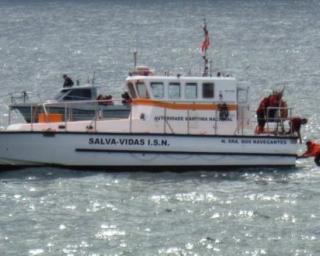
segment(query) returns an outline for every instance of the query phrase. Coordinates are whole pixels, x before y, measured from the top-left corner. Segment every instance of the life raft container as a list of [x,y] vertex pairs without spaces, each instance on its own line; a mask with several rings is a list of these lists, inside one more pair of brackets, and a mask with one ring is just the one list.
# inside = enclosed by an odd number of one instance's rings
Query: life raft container
[[131,73],[134,75],[149,76],[154,75],[154,71],[148,67],[146,66],[139,66]]

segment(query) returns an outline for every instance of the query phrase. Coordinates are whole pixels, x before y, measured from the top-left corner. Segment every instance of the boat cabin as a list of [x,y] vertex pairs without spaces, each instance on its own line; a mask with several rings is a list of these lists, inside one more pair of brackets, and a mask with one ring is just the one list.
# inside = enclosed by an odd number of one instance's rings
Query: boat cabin
[[219,102],[223,101],[232,102],[237,102],[237,87],[235,78],[231,77],[186,77],[178,76],[174,77],[152,76],[135,76],[127,78],[127,88],[132,99],[147,99],[162,100],[180,102],[186,101],[197,102]]
[[222,133],[227,134],[234,134],[239,128],[239,120],[243,124],[244,119],[248,114],[244,115],[243,110],[240,111],[240,105],[247,104],[247,89],[242,89],[237,86],[236,79],[232,77],[207,77],[165,76],[144,76],[139,75],[128,77],[126,81],[127,90],[132,100],[132,118],[143,120],[148,127],[152,127],[152,131],[157,130],[162,133],[165,126],[167,130],[164,132],[179,133],[212,134]]

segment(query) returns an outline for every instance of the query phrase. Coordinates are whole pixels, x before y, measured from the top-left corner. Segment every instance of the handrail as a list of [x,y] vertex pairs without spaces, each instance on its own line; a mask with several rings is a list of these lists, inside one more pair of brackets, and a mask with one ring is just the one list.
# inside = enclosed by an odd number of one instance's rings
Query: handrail
[[[62,104],[73,105],[77,105],[85,103],[98,103],[98,105],[100,105],[99,103],[108,103],[105,105],[115,105],[110,103],[121,102],[124,100],[122,99],[113,99],[111,100],[88,100],[70,101],[56,102],[48,101],[50,102],[45,102],[41,105],[51,106],[49,105],[58,105]],[[122,104],[116,104],[119,105],[124,105]],[[105,104],[100,104],[102,105],[104,105]],[[109,103],[111,104],[108,104]]]
[[[46,102],[40,105],[38,104],[30,104],[30,129],[33,130],[37,127],[33,125],[38,121],[37,114],[42,113],[48,115],[56,113],[61,115],[62,128],[66,131],[70,128],[69,122],[77,120],[84,120],[88,121],[88,131],[96,131],[100,128],[98,120],[108,118],[108,116],[103,116],[110,113],[104,111],[104,106],[97,103],[114,103],[122,101],[122,99],[116,99],[114,100],[91,100],[72,102]],[[157,113],[163,118],[163,123],[159,120],[157,131],[161,131],[162,130],[164,134],[169,133],[177,133],[181,132],[189,134],[200,132],[211,134],[219,134],[223,133],[222,127],[225,127],[226,123],[223,126],[223,121],[219,120],[219,109],[208,112],[203,117],[207,118],[206,123],[202,122],[203,120],[192,118],[199,116],[191,109],[186,109],[181,112],[177,112],[165,106],[162,111]],[[252,125],[256,124],[256,118],[252,119],[251,114],[255,112],[245,109],[249,106],[246,104],[238,104],[237,117],[232,124],[232,134],[241,134],[254,132],[254,128]],[[274,109],[278,111],[283,110],[288,110],[288,117],[283,117],[275,115],[272,119],[277,126],[272,126],[273,132],[275,135],[280,134],[285,134],[284,128],[289,132],[287,123],[284,124],[285,121],[289,121],[292,116],[292,108],[282,107],[271,107],[267,110]],[[136,125],[138,116],[128,108],[125,118],[128,120],[128,125],[125,129],[132,133],[137,127]],[[182,117],[183,122],[174,122],[170,115],[175,115],[175,113],[179,113]],[[79,105],[88,103],[92,105],[88,108],[79,108]],[[8,123],[10,124],[15,117],[10,114],[8,116]],[[76,111],[80,110],[78,109],[87,111],[89,108],[90,113],[88,114]],[[271,120],[269,115],[266,116],[268,126],[269,121]],[[60,111],[56,111],[56,107],[61,105]],[[147,113],[146,117],[150,118],[151,117]],[[251,123],[246,123],[248,119]],[[120,116],[116,116],[116,118],[121,118]],[[204,123],[204,126],[199,125]]]
[[9,96],[10,94],[10,100],[11,104],[15,103],[17,99],[18,100],[23,100],[23,103],[26,103],[27,101],[28,98],[29,100],[29,94],[30,94],[32,93],[25,91],[23,91],[19,93],[19,96],[15,96],[14,93],[10,93]]
[[[268,130],[269,128],[269,123],[272,122],[277,124],[276,128],[274,131],[275,135],[279,133],[279,124],[282,131],[280,132],[283,133],[284,131],[284,122],[291,119],[292,117],[293,108],[283,107],[267,107],[266,114],[266,122]],[[288,111],[287,112],[283,118],[281,115],[281,110],[286,111]],[[274,110],[275,111],[274,116],[270,117],[270,110]],[[290,133],[292,136],[292,129],[290,129]]]

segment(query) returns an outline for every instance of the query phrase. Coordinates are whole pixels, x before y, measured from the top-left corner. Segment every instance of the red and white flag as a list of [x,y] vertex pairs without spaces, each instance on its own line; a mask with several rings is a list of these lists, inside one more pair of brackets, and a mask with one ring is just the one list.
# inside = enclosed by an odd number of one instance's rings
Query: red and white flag
[[200,49],[202,54],[205,55],[207,49],[209,48],[210,44],[209,34],[207,28],[206,23],[205,23],[203,28],[204,32],[204,36],[205,36],[204,40],[201,45]]

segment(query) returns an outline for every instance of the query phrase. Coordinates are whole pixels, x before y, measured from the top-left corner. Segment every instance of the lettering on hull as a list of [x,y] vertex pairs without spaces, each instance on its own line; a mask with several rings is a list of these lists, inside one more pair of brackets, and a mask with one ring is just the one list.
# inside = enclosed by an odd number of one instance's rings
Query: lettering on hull
[[[135,146],[166,147],[175,146],[171,144],[167,138],[135,138],[103,137],[91,137],[87,140],[89,145],[99,145],[124,146]],[[221,138],[211,142],[212,143],[217,146],[222,144],[243,145],[250,145],[254,146],[263,145],[287,145],[291,141],[284,139],[273,138],[267,139],[269,138],[237,138]]]
[[123,138],[112,138],[93,137],[89,138],[88,143],[90,145],[104,145],[125,146],[160,146],[165,147],[170,146],[167,139],[161,139],[153,138],[155,139],[135,138],[129,138],[131,139]]
[[[154,119],[156,122],[161,121],[181,121],[188,122],[186,121],[193,122],[191,121],[204,122],[221,121],[219,118],[217,118],[210,116],[189,116],[191,117],[185,116],[155,116]],[[231,113],[230,115],[226,120],[222,120],[225,121],[233,121],[234,119],[233,115]]]
[[221,143],[226,144],[246,144],[259,145],[264,144],[281,145],[285,145],[287,144],[287,140],[283,139],[244,139],[232,138],[229,138],[225,139],[221,139]]

